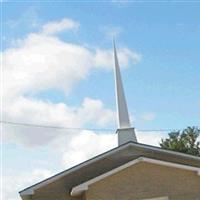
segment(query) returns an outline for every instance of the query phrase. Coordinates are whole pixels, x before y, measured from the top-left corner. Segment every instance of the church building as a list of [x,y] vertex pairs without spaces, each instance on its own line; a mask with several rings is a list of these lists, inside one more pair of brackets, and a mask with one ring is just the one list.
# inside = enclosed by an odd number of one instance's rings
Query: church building
[[115,78],[116,94],[118,125],[116,132],[118,136],[118,147],[95,157],[80,164],[57,174],[49,178],[27,188],[19,192],[22,200],[200,200],[200,157],[190,155],[178,152],[162,149],[158,147],[138,143],[134,128],[130,124],[128,111],[122,83],[116,48],[114,43]]

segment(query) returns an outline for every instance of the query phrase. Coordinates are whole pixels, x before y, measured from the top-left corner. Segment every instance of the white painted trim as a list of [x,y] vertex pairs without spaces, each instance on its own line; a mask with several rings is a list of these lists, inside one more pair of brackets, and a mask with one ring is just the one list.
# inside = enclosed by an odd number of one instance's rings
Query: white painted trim
[[168,196],[164,196],[166,197],[158,197],[154,198],[142,199],[143,200],[169,200]]
[[140,157],[127,163],[110,171],[105,173],[79,185],[72,188],[71,192],[71,196],[77,196],[81,194],[83,192],[87,190],[90,185],[99,181],[105,178],[117,173],[122,170],[127,168],[140,162],[145,162],[159,165],[176,168],[180,169],[184,169],[185,170],[197,172],[197,176],[198,174],[199,176],[200,168],[189,166],[181,164],[176,164],[171,162],[163,161],[155,159],[152,159],[144,157]]
[[134,142],[130,143],[130,145],[137,147],[146,149],[158,152],[166,153],[169,154],[183,157],[192,159],[200,161],[200,157],[198,156],[196,156],[184,153],[171,150],[163,149],[159,147],[152,146],[140,143],[132,143]]
[[147,157],[142,157],[142,161],[154,164],[156,164],[164,166],[176,168],[190,171],[194,171],[198,173],[196,174],[199,175],[200,169],[200,168],[196,167],[194,167],[182,164],[172,163],[174,162],[163,161],[155,159],[145,158]]
[[128,167],[137,163],[138,163],[140,158],[139,158],[137,159],[136,159],[125,164],[112,170],[101,175],[89,180],[89,181],[86,182],[72,188],[71,192],[71,196],[77,196],[83,192],[84,190],[85,192],[84,188],[87,188],[88,190],[88,186],[103,179],[116,173]]
[[21,196],[33,195],[34,194],[34,190],[38,189],[51,183],[71,173],[78,170],[83,167],[93,163],[101,159],[111,155],[130,146],[137,147],[141,148],[158,152],[168,153],[169,154],[179,156],[196,160],[200,161],[200,157],[190,155],[178,152],[162,149],[158,147],[151,146],[143,144],[131,142],[127,143],[114,149],[104,153],[94,158],[84,162],[70,169],[60,173],[45,180],[29,187],[19,192]]

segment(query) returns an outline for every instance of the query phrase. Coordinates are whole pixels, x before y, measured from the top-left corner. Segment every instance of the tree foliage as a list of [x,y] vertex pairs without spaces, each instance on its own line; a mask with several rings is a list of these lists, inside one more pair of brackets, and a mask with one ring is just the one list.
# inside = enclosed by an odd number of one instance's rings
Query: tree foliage
[[169,137],[165,139],[161,139],[161,143],[160,144],[161,148],[165,149],[172,150],[189,154],[191,154],[196,156],[200,156],[200,141],[198,141],[200,134],[200,129],[196,127],[188,127],[182,131],[176,131],[168,133]]

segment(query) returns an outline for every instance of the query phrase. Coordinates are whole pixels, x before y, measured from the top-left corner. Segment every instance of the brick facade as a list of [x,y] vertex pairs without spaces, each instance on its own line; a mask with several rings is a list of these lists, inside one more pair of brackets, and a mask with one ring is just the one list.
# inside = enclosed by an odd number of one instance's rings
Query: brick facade
[[196,172],[192,172],[169,167],[161,166],[153,164],[145,163],[139,163],[105,179],[91,185],[86,193],[86,199],[89,200],[139,200],[157,197],[168,196],[170,200],[200,200],[200,176],[198,176]]
[[121,171],[116,174],[106,178],[96,183],[92,184],[86,192],[79,197],[70,197],[70,191],[67,191],[63,180],[60,180],[44,187],[39,190],[36,190],[34,196],[31,198],[34,200],[140,200],[144,199],[157,197],[168,196],[170,200],[200,200],[200,176],[195,172],[179,169],[141,162]]

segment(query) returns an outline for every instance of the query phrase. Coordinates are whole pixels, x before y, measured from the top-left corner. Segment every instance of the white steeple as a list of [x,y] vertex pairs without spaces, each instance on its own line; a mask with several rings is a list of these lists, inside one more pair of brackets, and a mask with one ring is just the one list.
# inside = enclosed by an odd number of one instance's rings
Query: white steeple
[[118,146],[131,141],[136,142],[137,142],[136,136],[135,133],[134,128],[131,127],[129,117],[126,101],[123,88],[122,81],[121,77],[119,64],[117,54],[115,43],[115,42],[113,39],[114,50],[115,72],[115,80],[116,98],[117,113],[118,121],[118,127],[117,131],[118,135]]

